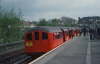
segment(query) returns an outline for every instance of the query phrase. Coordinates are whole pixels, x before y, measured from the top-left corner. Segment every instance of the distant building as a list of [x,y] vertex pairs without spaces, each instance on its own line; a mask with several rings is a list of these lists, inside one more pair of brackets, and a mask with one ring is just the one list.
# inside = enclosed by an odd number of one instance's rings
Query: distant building
[[67,17],[61,17],[61,22],[62,20],[63,24],[76,24],[77,23],[75,19]]
[[90,17],[85,17],[79,18],[79,23],[82,24],[86,24],[86,23],[90,24],[95,22],[99,20],[100,20],[100,16],[88,16]]
[[100,21],[100,16],[87,16],[89,17],[85,17],[79,18],[78,24],[82,26],[93,27],[93,26],[98,24],[96,23]]

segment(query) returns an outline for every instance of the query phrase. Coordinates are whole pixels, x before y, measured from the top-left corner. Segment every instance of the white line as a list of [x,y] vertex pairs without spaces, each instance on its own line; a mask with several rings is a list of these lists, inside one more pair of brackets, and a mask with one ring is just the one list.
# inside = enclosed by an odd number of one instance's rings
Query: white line
[[86,58],[86,64],[91,64],[91,42],[88,42],[88,45]]

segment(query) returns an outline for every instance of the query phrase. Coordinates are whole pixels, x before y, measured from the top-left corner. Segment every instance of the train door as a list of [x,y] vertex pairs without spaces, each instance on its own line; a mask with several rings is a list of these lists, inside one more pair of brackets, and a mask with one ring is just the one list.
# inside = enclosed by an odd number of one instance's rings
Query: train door
[[42,39],[41,44],[42,46],[45,51],[48,49],[49,42],[48,44],[49,40],[48,42],[49,39],[48,38],[48,33],[46,32],[41,32],[41,41]]
[[41,32],[41,38],[43,43],[48,43],[48,33],[46,32]]

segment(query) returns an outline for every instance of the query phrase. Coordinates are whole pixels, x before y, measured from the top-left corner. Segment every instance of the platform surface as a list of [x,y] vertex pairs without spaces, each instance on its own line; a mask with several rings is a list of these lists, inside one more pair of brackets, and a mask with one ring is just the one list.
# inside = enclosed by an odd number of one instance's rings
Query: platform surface
[[60,52],[55,56],[44,64],[100,64],[100,40],[94,40],[90,41],[88,36],[84,37],[85,36],[80,36],[82,37],[77,37],[73,39],[73,41],[64,48],[65,49]]

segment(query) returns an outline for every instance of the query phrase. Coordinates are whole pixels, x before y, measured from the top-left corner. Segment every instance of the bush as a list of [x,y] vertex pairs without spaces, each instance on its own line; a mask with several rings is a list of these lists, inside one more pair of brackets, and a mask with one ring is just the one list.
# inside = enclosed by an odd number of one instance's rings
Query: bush
[[3,10],[5,9],[0,9],[0,42],[11,42],[19,40],[22,38],[22,33],[21,28],[23,27],[22,22],[21,16],[17,13],[16,12],[15,13],[13,9],[9,11]]

